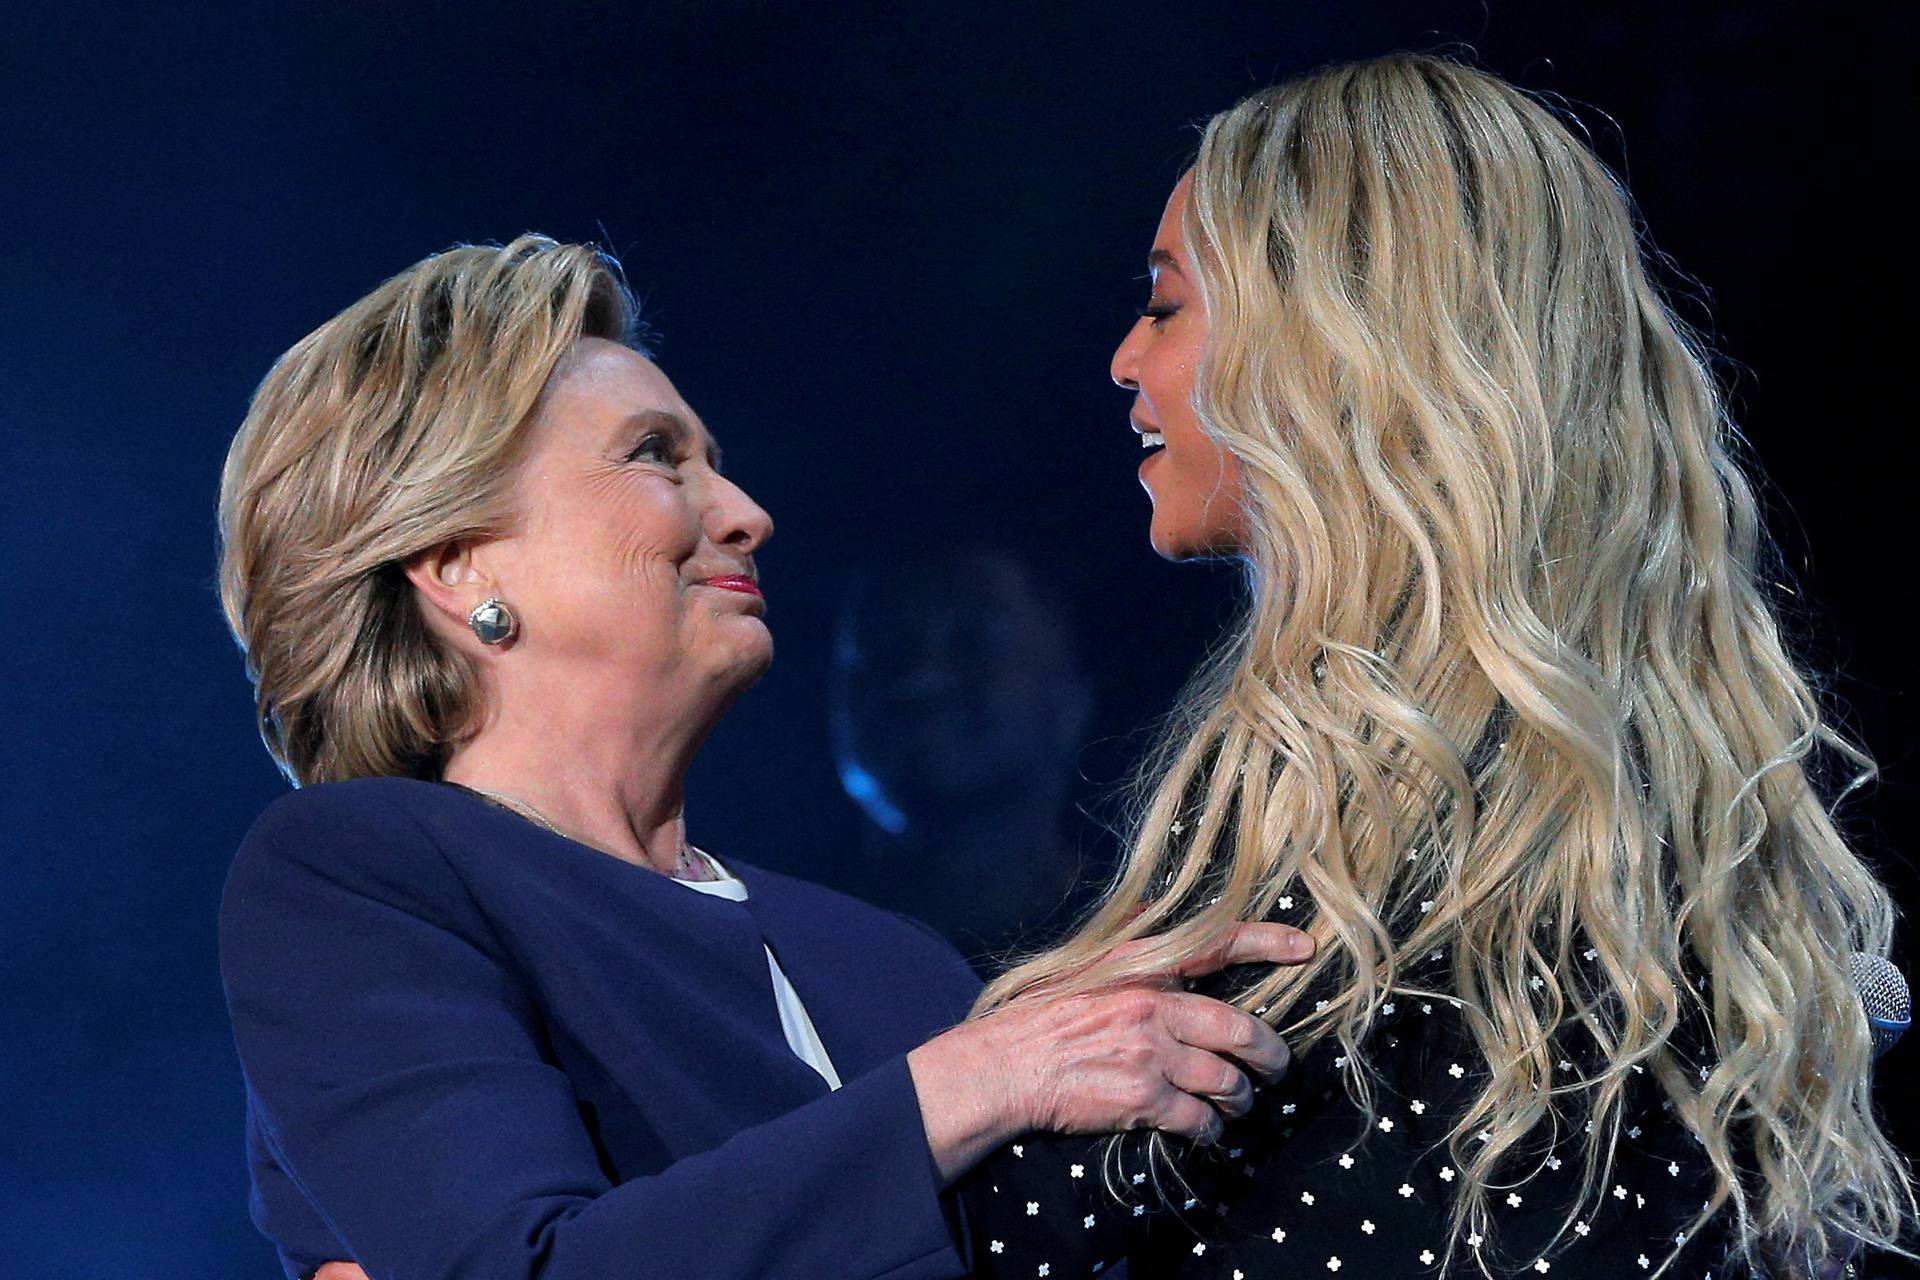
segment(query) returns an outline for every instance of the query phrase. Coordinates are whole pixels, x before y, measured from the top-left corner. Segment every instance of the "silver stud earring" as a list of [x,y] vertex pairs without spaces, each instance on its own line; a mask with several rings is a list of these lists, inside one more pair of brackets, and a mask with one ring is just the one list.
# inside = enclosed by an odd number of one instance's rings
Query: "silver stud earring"
[[499,598],[491,597],[476,606],[470,613],[468,620],[470,627],[483,645],[493,646],[505,643],[517,633],[519,623],[513,612]]

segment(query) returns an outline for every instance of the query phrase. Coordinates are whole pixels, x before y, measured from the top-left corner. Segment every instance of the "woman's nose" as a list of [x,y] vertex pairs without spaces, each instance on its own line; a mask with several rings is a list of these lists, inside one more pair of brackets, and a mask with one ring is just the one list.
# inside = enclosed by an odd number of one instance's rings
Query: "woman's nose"
[[738,485],[723,479],[720,499],[715,505],[713,514],[718,526],[712,535],[715,542],[745,554],[752,554],[771,538],[774,528],[770,515],[747,495]]
[[1140,327],[1136,324],[1134,328],[1128,330],[1114,353],[1110,363],[1110,376],[1115,384],[1125,390],[1138,391],[1137,367],[1138,359],[1138,344],[1135,339]]

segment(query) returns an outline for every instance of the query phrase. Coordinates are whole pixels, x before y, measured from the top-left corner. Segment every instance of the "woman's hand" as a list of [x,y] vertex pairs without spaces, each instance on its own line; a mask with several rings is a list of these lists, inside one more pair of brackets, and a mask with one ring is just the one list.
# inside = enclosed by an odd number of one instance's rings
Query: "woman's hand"
[[[1312,938],[1286,925],[1260,922],[1237,925],[1217,946],[1179,968],[1117,986],[1068,997],[1024,996],[932,1039],[908,1055],[932,1150],[944,1179],[950,1182],[1004,1140],[1025,1132],[1098,1133],[1148,1127],[1207,1141],[1217,1137],[1226,1118],[1244,1114],[1253,1103],[1252,1073],[1265,1082],[1285,1073],[1290,1055],[1284,1040],[1261,1020],[1230,1005],[1178,989],[1181,981],[1239,963],[1301,963],[1312,956]],[[1145,939],[1116,950],[1118,957],[1152,944]]]
[[311,1280],[369,1280],[367,1274],[356,1263],[341,1261],[330,1261],[322,1266],[313,1276]]

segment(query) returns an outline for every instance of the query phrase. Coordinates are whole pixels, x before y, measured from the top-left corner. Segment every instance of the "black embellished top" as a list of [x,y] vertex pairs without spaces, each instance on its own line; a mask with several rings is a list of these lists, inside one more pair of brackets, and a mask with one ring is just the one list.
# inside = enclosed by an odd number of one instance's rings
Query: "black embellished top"
[[[1370,1118],[1348,1091],[1341,1047],[1329,1038],[1299,1057],[1287,1077],[1260,1090],[1253,1112],[1229,1124],[1219,1145],[1197,1151],[1181,1166],[1194,1194],[1170,1203],[1153,1193],[1139,1142],[1036,1136],[1003,1149],[971,1174],[961,1190],[980,1277],[1067,1280],[1101,1274],[1126,1257],[1132,1280],[1293,1280],[1301,1276],[1592,1279],[1660,1275],[1690,1279],[1746,1274],[1727,1260],[1722,1214],[1690,1234],[1713,1189],[1712,1167],[1648,1073],[1635,1075],[1625,1102],[1614,1159],[1605,1179],[1582,1196],[1581,1123],[1561,1116],[1558,1134],[1540,1133],[1489,1193],[1489,1239],[1464,1231],[1449,1256],[1450,1214],[1462,1176],[1446,1145],[1453,1122],[1482,1088],[1487,1070],[1456,1001],[1402,995],[1383,1008],[1367,1048],[1380,1077]],[[1112,1158],[1119,1197],[1110,1190],[1105,1158]],[[1570,1079],[1590,1061],[1564,1060]]]

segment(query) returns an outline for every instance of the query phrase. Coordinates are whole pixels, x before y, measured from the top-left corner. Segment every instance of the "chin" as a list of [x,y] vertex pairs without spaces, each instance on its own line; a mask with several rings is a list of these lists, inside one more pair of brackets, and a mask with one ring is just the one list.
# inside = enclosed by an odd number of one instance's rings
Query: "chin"
[[1187,527],[1156,519],[1150,527],[1149,540],[1153,550],[1164,559],[1176,563],[1196,560],[1237,558],[1245,553],[1243,542],[1229,530]]

